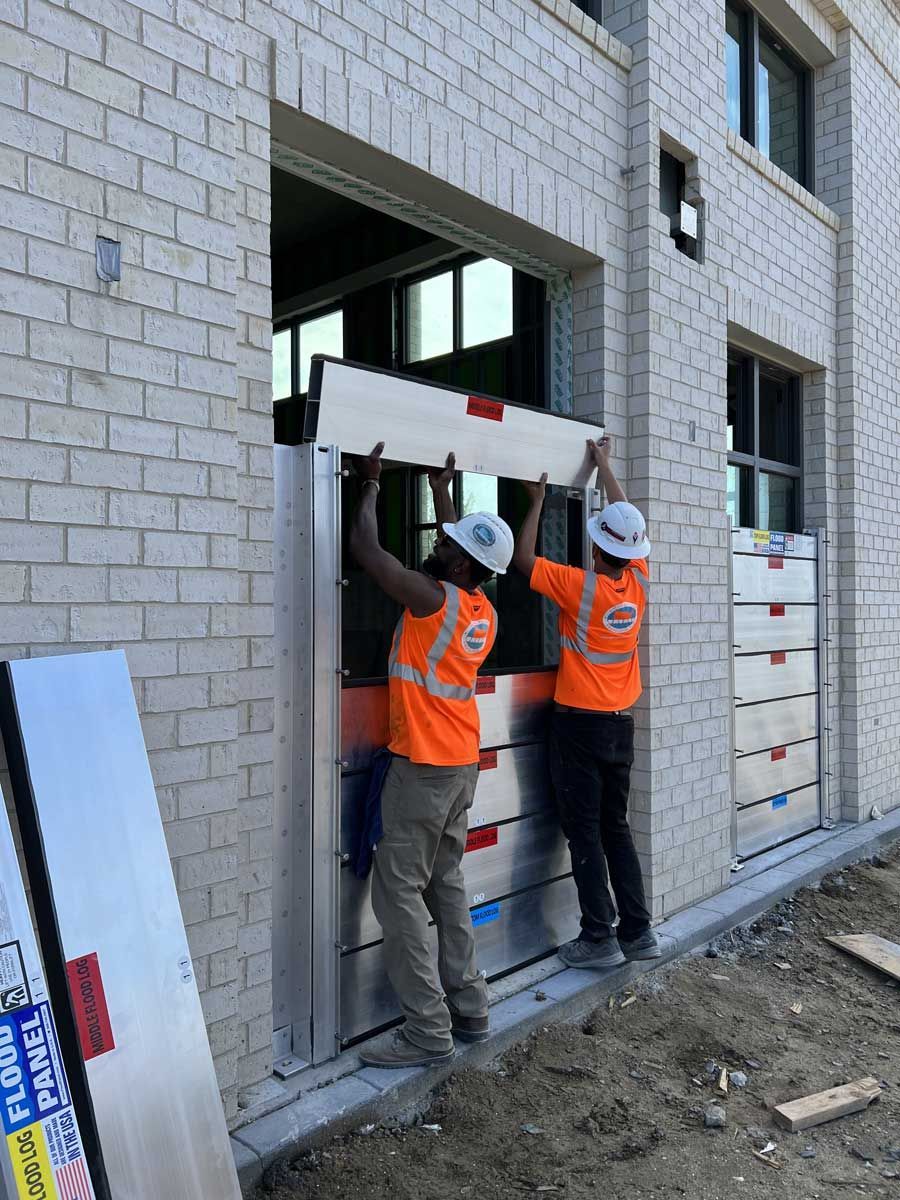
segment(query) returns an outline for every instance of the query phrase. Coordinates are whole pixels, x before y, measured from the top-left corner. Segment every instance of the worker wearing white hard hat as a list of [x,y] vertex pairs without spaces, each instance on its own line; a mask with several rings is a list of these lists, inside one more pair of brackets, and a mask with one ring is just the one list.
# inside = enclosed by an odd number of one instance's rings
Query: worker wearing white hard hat
[[[494,575],[505,573],[513,554],[513,535],[507,524],[493,513],[478,512],[458,520],[449,489],[455,473],[455,456],[449,453],[444,467],[428,471],[440,535],[420,572],[408,569],[379,544],[376,510],[383,442],[366,458],[354,460],[363,487],[351,529],[350,550],[361,566],[385,592],[405,607],[394,634],[389,661],[390,757],[381,792],[382,835],[373,853],[372,904],[384,934],[384,963],[407,1022],[387,1042],[361,1053],[366,1065],[397,1068],[438,1063],[452,1057],[455,1039],[478,1042],[489,1036],[488,995],[484,976],[477,969],[473,929],[461,865],[478,774],[480,733],[475,694],[477,672],[494,645],[497,616],[481,585]],[[432,918],[437,926],[441,953],[439,970],[429,931]]]
[[[634,722],[629,710],[642,692],[637,647],[649,586],[647,559],[651,551],[643,515],[627,498],[610,467],[611,441],[588,441],[588,451],[610,503],[586,522],[593,546],[592,571],[551,562],[535,553],[547,477],[526,486],[533,502],[516,541],[514,563],[529,579],[531,588],[559,605],[560,655],[550,739],[551,774],[561,823],[567,836],[582,915],[580,936],[558,950],[565,964],[579,968],[607,968],[629,961],[659,957],[660,949],[650,926],[641,871],[626,815],[634,750]],[[617,901],[615,907],[609,893],[610,881]]]

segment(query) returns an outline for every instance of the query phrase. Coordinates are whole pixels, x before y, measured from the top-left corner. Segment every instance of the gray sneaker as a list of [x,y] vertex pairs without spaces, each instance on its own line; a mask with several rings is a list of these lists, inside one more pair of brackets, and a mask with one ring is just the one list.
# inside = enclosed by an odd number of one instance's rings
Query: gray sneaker
[[622,965],[626,960],[615,936],[599,942],[594,942],[579,938],[564,945],[558,950],[558,957],[569,967],[580,969],[603,969]]
[[649,960],[661,957],[662,951],[655,934],[649,929],[630,942],[619,939],[619,945],[624,956],[627,961]]

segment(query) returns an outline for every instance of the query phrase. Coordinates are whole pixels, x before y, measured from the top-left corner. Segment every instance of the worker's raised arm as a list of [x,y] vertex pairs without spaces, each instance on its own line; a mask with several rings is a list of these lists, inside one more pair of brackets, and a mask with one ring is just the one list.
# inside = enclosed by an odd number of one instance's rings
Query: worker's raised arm
[[619,501],[627,501],[626,493],[616,478],[610,466],[610,461],[612,449],[612,438],[605,436],[596,441],[588,439],[588,448],[594,462],[598,469],[600,483],[604,490],[607,503],[613,503]]
[[523,481],[523,485],[530,496],[531,504],[516,539],[513,562],[517,569],[530,581],[536,559],[536,545],[541,513],[544,501],[548,475],[544,472],[537,483]]
[[445,465],[443,469],[428,468],[427,473],[433,496],[437,527],[439,538],[443,531],[443,523],[456,523],[457,516],[452,497],[451,489],[455,473],[455,453],[451,450],[447,456]]
[[350,534],[350,551],[363,570],[391,597],[408,608],[415,617],[429,616],[438,611],[444,602],[444,590],[438,583],[422,573],[407,569],[400,561],[381,546],[379,541],[376,508],[384,443],[379,442],[368,457],[354,459],[354,465],[363,482],[362,494],[353,517]]

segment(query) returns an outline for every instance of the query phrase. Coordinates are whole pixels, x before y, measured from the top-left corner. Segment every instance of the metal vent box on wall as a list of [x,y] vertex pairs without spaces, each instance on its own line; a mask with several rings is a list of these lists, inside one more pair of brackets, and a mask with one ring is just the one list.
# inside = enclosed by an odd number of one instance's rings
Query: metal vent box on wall
[[[53,1003],[66,1003],[65,977],[89,982],[94,1003],[81,1037],[88,1083],[111,1194],[117,1200],[239,1200],[240,1193],[187,941],[125,655],[115,651],[8,662],[0,674],[0,714]],[[53,978],[63,979],[59,995],[53,992]],[[72,993],[77,1020],[80,988]],[[99,1001],[103,1020],[95,1019]]]

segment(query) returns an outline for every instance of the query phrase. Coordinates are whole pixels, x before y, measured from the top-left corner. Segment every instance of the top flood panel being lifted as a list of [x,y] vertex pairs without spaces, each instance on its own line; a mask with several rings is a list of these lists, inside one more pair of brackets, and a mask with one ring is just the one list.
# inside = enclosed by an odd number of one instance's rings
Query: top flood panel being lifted
[[[420,465],[439,465],[448,451],[455,452],[457,469],[516,479],[536,479],[546,470],[549,483],[578,488],[590,486],[595,470],[586,450],[586,439],[602,436],[603,427],[531,407],[469,394],[465,391],[321,357],[313,357],[303,438],[321,445],[337,445],[345,453],[368,454],[379,440],[384,440],[386,459]],[[561,428],[571,432],[571,436],[560,437]]]

